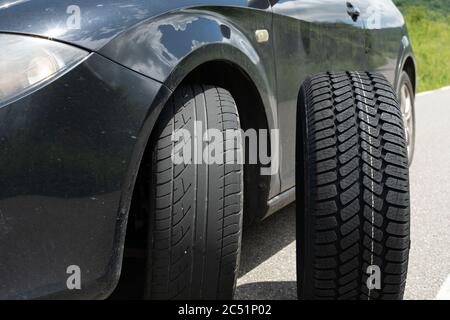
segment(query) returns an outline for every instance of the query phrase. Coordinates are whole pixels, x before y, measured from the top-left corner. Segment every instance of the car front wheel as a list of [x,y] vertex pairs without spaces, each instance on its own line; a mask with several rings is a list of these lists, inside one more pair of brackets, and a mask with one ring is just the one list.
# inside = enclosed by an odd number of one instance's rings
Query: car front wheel
[[[152,139],[152,162],[150,175],[149,226],[149,246],[147,252],[147,299],[232,299],[234,293],[238,268],[241,243],[243,204],[243,165],[236,161],[242,144],[228,144],[226,130],[240,130],[240,122],[236,104],[230,93],[223,88],[201,85],[184,85],[176,90],[158,121],[157,133]],[[174,161],[173,155],[183,149],[187,144],[192,152],[191,157],[182,163]],[[215,153],[209,150],[211,141],[208,136],[211,129],[223,136],[223,141],[215,144]],[[200,149],[200,157],[194,160],[194,150],[190,145],[195,142],[195,136],[199,139],[206,138]],[[181,129],[189,134],[174,139],[174,133]],[[210,161],[204,155],[222,159],[222,161]]]

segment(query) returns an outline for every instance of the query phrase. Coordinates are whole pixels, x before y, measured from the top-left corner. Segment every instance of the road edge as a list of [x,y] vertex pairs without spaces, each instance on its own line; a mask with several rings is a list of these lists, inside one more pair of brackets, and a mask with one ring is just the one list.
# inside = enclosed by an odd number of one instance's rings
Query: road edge
[[429,95],[435,93],[444,91],[448,91],[450,90],[450,86],[447,86],[437,89],[423,92],[419,93],[416,95],[417,97]]

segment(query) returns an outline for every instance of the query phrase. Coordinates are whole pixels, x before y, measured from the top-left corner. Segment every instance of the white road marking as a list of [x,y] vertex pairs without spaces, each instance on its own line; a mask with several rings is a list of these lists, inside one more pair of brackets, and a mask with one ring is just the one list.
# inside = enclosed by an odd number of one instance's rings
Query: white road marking
[[421,97],[419,96],[425,96],[436,93],[442,91],[446,91],[450,90],[450,86],[445,86],[447,87],[442,87],[442,88],[430,91],[422,92],[423,93],[419,93],[415,96]]
[[450,300],[450,274],[445,281],[440,289],[440,290],[435,299],[436,300]]

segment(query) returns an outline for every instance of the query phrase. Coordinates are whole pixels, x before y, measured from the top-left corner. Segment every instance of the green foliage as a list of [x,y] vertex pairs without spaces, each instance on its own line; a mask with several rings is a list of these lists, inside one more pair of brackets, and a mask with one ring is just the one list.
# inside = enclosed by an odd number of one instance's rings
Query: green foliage
[[449,14],[450,12],[450,1],[448,0],[394,0],[394,3],[401,9],[407,8],[413,6],[422,6],[430,10],[441,13],[442,14]]
[[405,17],[414,51],[417,59],[419,79],[418,84],[418,91],[423,91],[435,89],[445,86],[450,85],[450,0],[397,0],[393,1],[398,5]]

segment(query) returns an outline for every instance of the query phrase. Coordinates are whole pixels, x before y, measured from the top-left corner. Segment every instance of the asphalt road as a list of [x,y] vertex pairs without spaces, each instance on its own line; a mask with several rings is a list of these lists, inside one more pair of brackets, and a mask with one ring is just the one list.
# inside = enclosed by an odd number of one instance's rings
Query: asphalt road
[[[435,299],[439,294],[439,298],[450,299],[450,198],[448,190],[450,190],[450,89],[446,89],[419,95],[416,102],[416,148],[414,161],[411,170],[412,226],[412,244],[407,287],[404,299]],[[244,230],[243,244],[240,273],[236,295],[236,299],[296,299],[295,244],[295,205],[291,205],[262,223]]]

